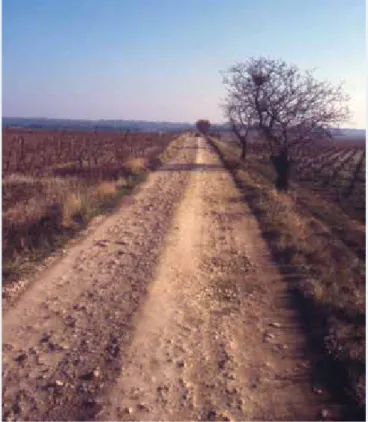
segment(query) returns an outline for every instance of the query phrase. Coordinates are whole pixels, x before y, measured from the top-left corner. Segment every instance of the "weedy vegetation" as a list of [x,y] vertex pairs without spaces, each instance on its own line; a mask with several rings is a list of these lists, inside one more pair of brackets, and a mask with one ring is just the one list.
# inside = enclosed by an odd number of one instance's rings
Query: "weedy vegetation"
[[5,284],[17,279],[23,274],[32,270],[34,264],[59,249],[68,240],[84,228],[92,217],[115,209],[122,196],[131,191],[136,184],[145,179],[148,172],[156,168],[173,154],[175,142],[174,135],[166,133],[136,133],[70,132],[34,130],[4,129],[3,134],[3,172],[2,177],[3,199],[3,280]]
[[[358,210],[355,205],[356,197],[350,197],[351,204],[341,205],[344,189],[338,190],[342,195],[328,193],[333,188],[326,184],[326,196],[321,189],[315,192],[313,180],[299,184],[300,172],[292,173],[288,192],[281,192],[274,187],[275,171],[269,160],[265,160],[258,148],[253,149],[250,145],[246,163],[239,156],[241,146],[225,137],[225,139],[210,139],[213,145],[230,171],[237,185],[243,193],[245,200],[258,220],[263,235],[267,242],[277,264],[285,277],[292,302],[298,311],[313,355],[319,357],[314,362],[313,373],[317,381],[325,384],[338,395],[338,400],[346,403],[350,413],[346,417],[361,421],[365,410],[365,226],[363,215],[364,198],[360,197]],[[347,153],[345,148],[335,144],[334,148],[343,156]],[[354,177],[353,165],[350,176]]]

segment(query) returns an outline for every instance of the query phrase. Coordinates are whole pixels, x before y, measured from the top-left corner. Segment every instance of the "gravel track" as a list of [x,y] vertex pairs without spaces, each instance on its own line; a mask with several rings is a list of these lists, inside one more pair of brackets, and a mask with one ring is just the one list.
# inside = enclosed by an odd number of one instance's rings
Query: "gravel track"
[[130,201],[79,244],[69,249],[65,257],[39,278],[3,316],[3,419],[32,420],[314,420],[329,398],[325,391],[313,392],[305,340],[288,297],[286,286],[261,237],[258,226],[225,168],[205,139],[186,136],[174,159],[152,174]]

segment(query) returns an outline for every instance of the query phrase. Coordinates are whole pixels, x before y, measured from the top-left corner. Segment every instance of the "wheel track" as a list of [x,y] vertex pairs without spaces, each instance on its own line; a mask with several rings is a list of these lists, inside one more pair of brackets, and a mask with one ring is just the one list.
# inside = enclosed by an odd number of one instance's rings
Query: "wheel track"
[[221,162],[206,140],[187,137],[175,160],[165,169],[152,175],[129,207],[125,208],[79,247],[75,249],[44,278],[39,280],[3,318],[3,410],[5,418],[43,420],[288,420],[313,420],[329,398],[326,392],[314,394],[305,342],[288,296],[287,288],[263,241],[257,224]]
[[[163,169],[151,175],[128,207],[124,207],[93,234],[69,251],[67,256],[42,277],[34,282],[15,305],[3,315],[3,418],[60,420],[91,419],[102,408],[95,398],[119,374],[121,353],[130,338],[134,315],[145,295],[146,287],[163,243],[164,234],[189,180],[188,173],[184,171],[168,172]],[[191,160],[196,151],[182,148],[170,164],[179,166]],[[82,378],[96,369],[100,373],[98,377],[87,380]],[[194,144],[191,139],[186,138],[183,146]]]
[[325,391],[319,396],[313,393],[308,357],[304,355],[305,341],[288,298],[287,288],[278,270],[273,263],[266,245],[262,240],[257,223],[245,205],[229,174],[206,141],[201,139],[189,186],[173,221],[145,304],[139,315],[134,337],[123,365],[123,372],[105,401],[106,407],[100,416],[101,420],[305,420],[317,419],[321,406],[329,399]]

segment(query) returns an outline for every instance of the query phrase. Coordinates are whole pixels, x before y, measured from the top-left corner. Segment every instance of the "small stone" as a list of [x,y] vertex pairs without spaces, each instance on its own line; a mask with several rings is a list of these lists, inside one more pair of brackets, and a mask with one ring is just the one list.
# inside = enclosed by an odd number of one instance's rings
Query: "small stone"
[[21,408],[19,404],[20,403],[15,403],[12,408],[12,410],[15,414],[19,414],[21,412]]
[[83,383],[77,387],[77,391],[81,393],[89,393],[89,388],[87,384],[85,383]]
[[84,401],[84,405],[87,407],[96,407],[98,404],[96,400],[92,398],[88,398],[88,399]]
[[184,361],[183,360],[179,360],[177,363],[177,367],[179,368],[183,368],[185,365]]
[[52,351],[54,351],[60,348],[59,347],[57,344],[50,342],[48,346],[49,346],[49,350]]
[[40,341],[40,343],[46,343],[50,338],[51,337],[50,334],[45,333],[41,336]]
[[13,421],[15,418],[15,413],[9,410],[4,413],[4,420],[7,421]]
[[60,387],[64,386],[64,382],[60,380],[56,380],[55,383],[56,386]]
[[211,410],[212,411],[209,411],[207,415],[207,419],[210,421],[214,421],[217,420],[218,416],[216,412]]
[[10,344],[8,343],[3,343],[3,350],[5,351],[9,351],[13,350],[14,347]]
[[280,351],[287,350],[288,346],[284,344],[277,344],[275,347]]
[[21,353],[19,354],[15,357],[16,362],[17,361],[18,362],[22,362],[27,359],[27,354],[25,353]]
[[148,412],[149,410],[148,406],[144,404],[141,403],[137,405],[137,409],[140,411],[144,411]]
[[271,322],[269,325],[269,326],[277,328],[280,328],[281,326],[281,324],[277,322]]
[[90,371],[88,372],[87,372],[81,375],[80,378],[81,379],[86,380],[84,381],[89,381],[93,379],[94,377],[94,371]]
[[100,372],[98,368],[96,368],[93,372],[94,379],[95,378],[99,378],[100,376]]
[[266,332],[264,335],[264,341],[268,342],[276,337],[275,336],[275,335],[269,332]]
[[128,407],[127,406],[126,411],[128,414],[132,414],[133,412],[133,408],[132,407]]
[[330,417],[330,413],[327,409],[323,409],[320,413],[321,418],[324,422],[326,420]]
[[73,327],[76,325],[76,320],[72,316],[68,315],[65,320],[65,322],[68,326]]

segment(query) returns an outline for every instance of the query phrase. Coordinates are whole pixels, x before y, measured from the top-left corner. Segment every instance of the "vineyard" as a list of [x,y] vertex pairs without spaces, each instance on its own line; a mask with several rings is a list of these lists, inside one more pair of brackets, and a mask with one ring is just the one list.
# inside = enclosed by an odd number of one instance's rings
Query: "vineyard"
[[[311,189],[314,193],[338,204],[351,217],[361,222],[365,222],[365,170],[366,166],[365,157],[365,143],[353,139],[344,141],[325,141],[297,147],[292,152],[292,163],[291,180],[295,182],[300,186]],[[269,153],[265,146],[251,139],[248,148],[248,155],[264,163],[269,165]],[[222,138],[235,143],[234,135],[226,135]]]
[[14,263],[25,253],[32,254],[41,249],[47,251],[56,244],[57,237],[78,229],[104,205],[115,203],[118,198],[138,181],[146,171],[160,164],[160,157],[173,138],[173,134],[153,133],[128,133],[78,132],[5,129],[3,133],[3,165],[2,169],[3,205],[3,257],[5,261],[5,277],[14,273]]
[[349,211],[358,219],[364,222],[365,214],[365,149],[364,145],[359,146],[339,145],[321,147],[315,146],[307,149],[297,151],[294,158],[295,162],[293,176],[298,182],[312,188],[317,193],[321,195],[326,199],[332,200],[339,203],[343,209]]
[[87,133],[54,131],[56,132],[33,131],[8,129],[3,132],[3,176],[13,173],[29,174],[39,176],[58,173],[58,168],[81,169],[91,169],[90,176],[98,174],[97,169],[102,170],[107,178],[106,171],[120,168],[123,162],[132,158],[144,157],[150,158],[162,151],[172,138],[171,134],[143,133],[110,133],[96,132]]

